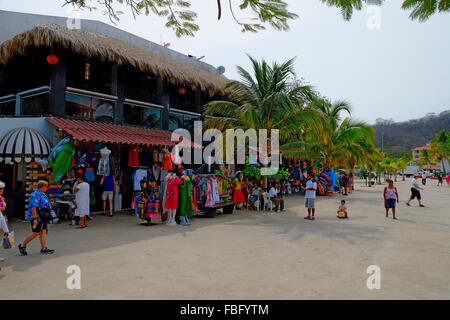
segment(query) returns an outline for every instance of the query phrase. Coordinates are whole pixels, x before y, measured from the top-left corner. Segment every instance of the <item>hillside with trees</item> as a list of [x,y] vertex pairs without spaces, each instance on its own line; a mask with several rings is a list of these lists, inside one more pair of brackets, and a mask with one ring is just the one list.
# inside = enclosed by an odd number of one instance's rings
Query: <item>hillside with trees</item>
[[406,152],[409,152],[412,148],[425,145],[435,138],[435,135],[442,130],[450,131],[450,109],[437,114],[431,112],[424,117],[403,122],[393,122],[395,121],[379,118],[377,119],[375,125],[372,127],[376,130],[375,142],[376,146],[381,148],[382,142],[382,133],[384,133],[384,151],[393,156],[399,157]]

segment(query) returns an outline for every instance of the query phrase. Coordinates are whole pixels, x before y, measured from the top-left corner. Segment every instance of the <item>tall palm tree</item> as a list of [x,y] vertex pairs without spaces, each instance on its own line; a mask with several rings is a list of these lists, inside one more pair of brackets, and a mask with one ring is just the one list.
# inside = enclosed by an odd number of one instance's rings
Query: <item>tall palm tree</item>
[[[308,109],[306,106],[316,95],[310,86],[289,87],[289,81],[295,76],[294,67],[294,58],[281,64],[275,63],[269,65],[264,59],[260,62],[249,56],[253,69],[251,73],[239,66],[238,71],[241,79],[227,81],[222,88],[230,99],[215,101],[206,104],[204,113],[207,118],[205,122],[205,128],[215,128],[222,130],[239,128],[244,130],[251,129],[266,129],[270,142],[271,130],[276,129],[280,130],[280,139],[286,141],[299,141],[303,139],[305,128],[321,122],[316,111]],[[270,154],[270,143],[268,150]]]

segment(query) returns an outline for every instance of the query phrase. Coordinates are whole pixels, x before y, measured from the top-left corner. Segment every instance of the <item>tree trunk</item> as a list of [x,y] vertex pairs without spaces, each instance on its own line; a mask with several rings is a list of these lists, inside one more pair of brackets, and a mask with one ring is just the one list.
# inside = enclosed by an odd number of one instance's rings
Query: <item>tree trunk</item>
[[402,169],[402,181],[405,181],[404,169]]

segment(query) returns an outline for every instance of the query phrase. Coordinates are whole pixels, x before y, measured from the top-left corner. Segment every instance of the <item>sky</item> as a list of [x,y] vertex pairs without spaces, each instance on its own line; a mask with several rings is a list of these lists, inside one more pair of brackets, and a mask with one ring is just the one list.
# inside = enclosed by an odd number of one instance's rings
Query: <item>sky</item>
[[[345,100],[351,103],[353,109],[352,114],[354,118],[372,123],[378,118],[402,121],[421,117],[431,112],[437,113],[450,109],[450,14],[436,14],[424,23],[409,20],[409,11],[400,10],[402,0],[389,0],[375,13],[367,7],[355,14],[350,22],[344,21],[338,9],[328,7],[317,0],[287,0],[289,10],[298,14],[299,18],[290,22],[290,30],[284,33],[269,28],[256,34],[240,32],[241,28],[235,23],[226,7],[221,21],[217,21],[216,0],[192,0],[192,9],[197,12],[200,29],[194,37],[177,38],[171,30],[164,27],[164,20],[154,16],[139,15],[135,20],[125,7],[116,27],[157,43],[168,42],[171,49],[199,57],[205,55],[204,61],[215,66],[225,66],[227,78],[238,79],[236,65],[251,69],[247,54],[258,59],[281,62],[296,57],[296,72],[298,78],[303,78],[331,101]],[[71,15],[67,7],[61,7],[63,0],[0,0],[0,9],[21,12],[62,16]],[[113,24],[100,8],[92,12],[86,10],[81,12],[81,18],[97,20]],[[246,12],[236,14],[243,19],[250,17]]]

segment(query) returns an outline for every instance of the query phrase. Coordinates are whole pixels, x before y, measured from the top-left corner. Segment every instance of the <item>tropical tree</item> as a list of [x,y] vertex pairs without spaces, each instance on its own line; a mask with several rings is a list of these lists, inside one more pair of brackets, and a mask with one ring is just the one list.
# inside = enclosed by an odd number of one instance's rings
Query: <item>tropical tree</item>
[[229,80],[223,85],[223,89],[227,94],[229,100],[212,101],[205,106],[205,128],[215,128],[223,131],[227,129],[253,129],[257,130],[262,129],[267,130],[269,148],[272,129],[278,129],[280,133],[280,139],[287,142],[292,141],[302,141],[305,134],[305,129],[323,124],[317,112],[306,107],[315,94],[310,86],[289,87],[289,80],[295,76],[294,67],[294,58],[281,64],[275,63],[269,65],[264,59],[260,62],[250,57],[253,69],[251,73],[239,66],[238,70],[241,80]]
[[[407,10],[411,10],[410,19],[422,22],[426,21],[431,16],[439,12],[450,12],[450,0],[403,0],[402,9]],[[339,8],[345,20],[350,20],[355,10],[361,10],[364,4],[371,5],[379,5],[383,4],[384,0],[322,0],[320,1],[327,4],[327,5]]]
[[[196,23],[197,13],[190,9],[192,4],[192,0],[81,0],[61,0],[63,5],[71,5],[80,9],[87,9],[91,11],[96,9],[95,4],[101,6],[112,22],[115,23],[123,12],[118,10],[118,5],[124,4],[131,12],[134,18],[141,14],[158,16],[166,20],[165,26],[173,30],[177,37],[186,36],[192,36],[201,28]],[[275,30],[280,30],[284,31],[289,30],[288,21],[297,18],[298,15],[288,10],[288,5],[285,1],[279,0],[241,0],[237,3],[232,3],[231,0],[216,0],[217,6],[217,16],[219,21],[222,16],[222,11],[228,9],[236,23],[241,27],[242,32],[257,32],[266,29],[267,24]],[[238,18],[236,14],[237,11],[244,11],[252,17],[243,21]],[[227,2],[227,7],[223,6]]]
[[428,166],[430,164],[431,160],[431,158],[429,150],[425,149],[422,149],[419,163],[420,166]]
[[322,125],[315,127],[308,136],[309,150],[314,151],[315,157],[321,160],[326,168],[331,168],[339,166],[352,170],[354,166],[358,164],[363,165],[369,158],[374,157],[378,158],[378,152],[373,144],[374,136],[373,129],[363,122],[359,122],[352,120],[349,116],[343,119],[342,113],[351,113],[351,107],[349,103],[344,101],[339,101],[335,103],[330,103],[324,100],[313,100],[309,107],[319,113],[322,119]]
[[446,131],[447,130],[443,130],[436,134],[436,138],[431,141],[431,155],[439,160],[450,157],[450,132]]
[[[60,0],[64,5],[71,5],[80,9],[95,10],[97,5],[101,7],[113,23],[119,20],[119,16],[124,13],[118,9],[118,5],[125,5],[130,11],[134,18],[141,14],[158,16],[166,20],[165,26],[173,30],[178,37],[185,36],[193,36],[201,27],[195,22],[198,16],[196,12],[191,10],[192,0]],[[242,32],[256,32],[266,29],[267,24],[275,30],[289,30],[289,21],[298,18],[297,14],[289,11],[287,2],[282,0],[241,0],[234,2],[230,0],[216,0],[217,6],[217,19],[221,20],[223,10],[228,10],[235,21],[242,28]],[[411,10],[410,19],[424,21],[437,12],[450,12],[450,0],[404,0],[402,6],[403,10]],[[320,0],[321,2],[333,7],[340,9],[345,20],[350,20],[354,12],[362,9],[364,5],[382,5],[385,0]],[[245,12],[247,16],[250,15],[252,19],[240,20],[237,16],[236,12]]]

